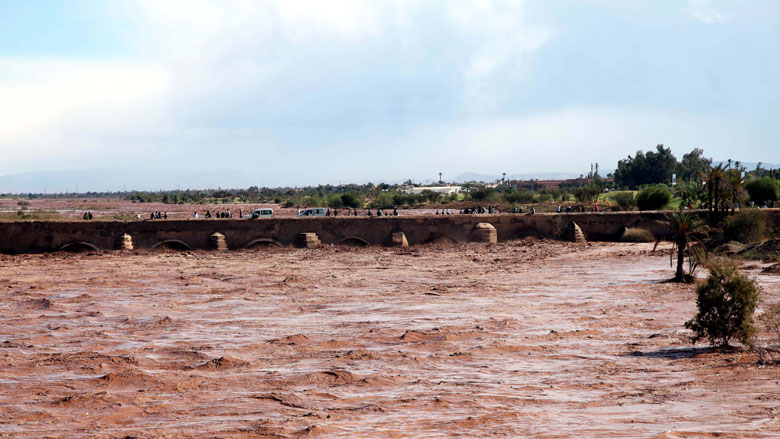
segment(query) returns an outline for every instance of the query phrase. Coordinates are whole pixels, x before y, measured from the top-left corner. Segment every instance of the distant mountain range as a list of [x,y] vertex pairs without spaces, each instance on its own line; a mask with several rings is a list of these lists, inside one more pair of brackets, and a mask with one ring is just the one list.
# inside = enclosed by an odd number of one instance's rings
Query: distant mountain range
[[243,188],[260,184],[255,178],[241,171],[173,171],[153,169],[92,169],[90,170],[71,170],[30,172],[0,176],[0,193],[59,193],[112,192],[137,190],[148,191],[182,189],[229,188]]
[[[749,171],[755,170],[757,166],[758,162],[740,162],[740,165]],[[780,163],[767,163],[761,162],[761,167],[764,169],[776,169],[780,168]],[[713,165],[716,166],[721,163],[724,167],[728,165],[728,161],[713,161]],[[731,164],[735,163],[733,160]]]
[[[537,173],[531,173],[509,174],[505,177],[507,181],[512,180],[552,180],[578,178],[581,174],[574,173],[554,172],[539,172]],[[503,178],[503,175],[483,174],[468,172],[458,175],[454,181],[463,183],[472,181],[479,182],[494,182]],[[600,174],[605,175],[608,173],[600,170]]]

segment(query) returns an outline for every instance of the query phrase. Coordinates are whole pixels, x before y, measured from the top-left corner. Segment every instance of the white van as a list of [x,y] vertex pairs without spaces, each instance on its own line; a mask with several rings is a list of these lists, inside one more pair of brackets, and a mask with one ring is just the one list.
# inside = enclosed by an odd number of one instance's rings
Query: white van
[[326,216],[326,208],[310,208],[302,211],[297,214],[298,217],[319,216]]
[[245,218],[254,219],[261,218],[269,218],[273,216],[273,209],[269,208],[262,208],[253,210],[250,214],[242,216]]

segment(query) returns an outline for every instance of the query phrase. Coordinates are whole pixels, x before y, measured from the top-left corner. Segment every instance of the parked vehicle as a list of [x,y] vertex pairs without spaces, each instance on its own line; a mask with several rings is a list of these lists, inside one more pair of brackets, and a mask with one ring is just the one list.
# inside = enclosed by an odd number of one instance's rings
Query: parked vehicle
[[302,211],[297,214],[298,217],[317,216],[326,216],[326,208],[309,208]]
[[256,219],[259,218],[269,218],[273,216],[273,209],[269,208],[262,208],[253,210],[250,214],[242,216],[245,218]]

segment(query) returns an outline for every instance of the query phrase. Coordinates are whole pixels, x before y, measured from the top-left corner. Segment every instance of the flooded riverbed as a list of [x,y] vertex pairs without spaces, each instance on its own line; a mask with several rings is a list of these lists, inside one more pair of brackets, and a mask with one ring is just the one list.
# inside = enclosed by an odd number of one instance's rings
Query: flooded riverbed
[[[107,438],[119,437],[234,438],[321,436],[338,438],[417,437],[528,437],[551,438],[652,437],[777,437],[780,368],[759,366],[748,353],[715,353],[689,344],[683,325],[695,312],[694,287],[661,282],[672,275],[667,252],[651,253],[652,244],[575,244],[527,240],[490,245],[469,244],[398,249],[376,248],[270,249],[230,252],[142,252],[0,256],[0,437]],[[767,278],[764,300],[772,304],[780,298],[780,286]]]

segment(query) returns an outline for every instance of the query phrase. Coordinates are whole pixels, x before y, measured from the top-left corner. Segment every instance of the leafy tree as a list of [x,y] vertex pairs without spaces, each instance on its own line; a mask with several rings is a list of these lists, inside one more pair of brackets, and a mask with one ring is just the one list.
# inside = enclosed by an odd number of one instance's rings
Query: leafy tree
[[648,186],[642,189],[636,196],[636,202],[639,209],[643,211],[650,210],[659,210],[667,206],[671,200],[672,194],[664,185],[654,185],[652,186]]
[[697,287],[697,303],[698,313],[693,319],[685,323],[685,327],[694,331],[693,343],[706,337],[711,344],[723,348],[728,348],[731,341],[735,339],[748,345],[755,332],[752,317],[759,298],[759,289],[756,283],[745,275],[739,272],[735,263],[727,260],[723,260],[709,264],[710,273],[705,282],[700,283]]
[[[693,274],[697,266],[699,259],[698,241],[694,236],[704,228],[705,224],[704,220],[693,212],[680,209],[679,211],[667,214],[665,223],[672,233],[673,237],[673,252],[677,250],[677,266],[674,281],[679,282],[693,281]],[[684,260],[687,253],[689,264],[689,272],[687,276],[684,272]],[[670,264],[671,260],[672,255],[670,255]]]
[[656,152],[648,151],[646,154],[639,150],[634,157],[629,156],[627,159],[620,160],[615,174],[615,183],[620,187],[636,188],[642,185],[650,184],[667,183],[671,181],[671,176],[677,167],[677,161],[669,148],[664,148],[663,145],[657,145]]
[[749,195],[751,201],[753,201],[756,205],[760,206],[764,204],[774,203],[778,198],[778,186],[777,181],[767,176],[752,180],[746,185],[746,189]]
[[685,182],[689,182],[699,180],[701,176],[707,169],[711,167],[712,159],[703,157],[703,150],[699,148],[695,148],[691,152],[684,155],[682,160],[679,164],[677,168],[678,179]]

